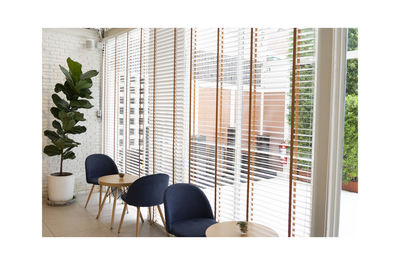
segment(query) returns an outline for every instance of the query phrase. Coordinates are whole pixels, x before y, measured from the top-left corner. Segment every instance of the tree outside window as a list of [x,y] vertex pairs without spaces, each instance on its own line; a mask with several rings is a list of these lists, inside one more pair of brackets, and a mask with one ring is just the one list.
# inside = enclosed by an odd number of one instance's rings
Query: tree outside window
[[358,28],[350,28],[348,31],[348,50],[347,71],[346,88],[345,111],[344,141],[343,152],[343,167],[342,178],[345,185],[352,181],[358,182],[358,56],[353,53],[351,57],[350,55],[352,51],[358,51]]

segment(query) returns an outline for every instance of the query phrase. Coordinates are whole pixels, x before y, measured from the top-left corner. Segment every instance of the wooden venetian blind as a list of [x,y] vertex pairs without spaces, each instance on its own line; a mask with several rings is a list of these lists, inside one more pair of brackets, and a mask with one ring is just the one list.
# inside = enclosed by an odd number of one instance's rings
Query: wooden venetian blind
[[120,171],[135,174],[142,175],[145,168],[144,162],[146,153],[145,139],[146,139],[144,132],[147,125],[146,96],[146,92],[148,88],[147,76],[148,68],[147,50],[149,49],[146,40],[148,37],[148,30],[136,29],[117,36],[106,41],[104,53],[104,72],[105,77],[104,88],[104,144],[105,142],[104,152],[114,159]]
[[250,148],[248,153],[249,161],[248,171],[249,179],[248,185],[249,189],[248,202],[248,220],[269,225],[282,235],[286,235],[288,230],[289,184],[288,164],[285,159],[281,159],[281,150],[290,140],[290,107],[288,103],[291,89],[292,57],[291,51],[294,43],[292,29],[275,29],[253,28],[253,48],[251,98],[252,105],[247,109],[251,114],[251,131],[249,136]]
[[[182,29],[161,28],[163,29],[156,29],[155,54],[156,59],[155,64],[156,74],[154,94],[154,99],[149,101],[154,103],[154,132],[155,144],[154,148],[155,156],[155,172],[169,174],[171,183],[181,182],[183,173],[183,155],[184,123],[183,119],[184,113],[184,66],[184,39],[185,31]],[[152,119],[152,114],[149,118]]]
[[[220,29],[191,29],[191,64],[192,70],[190,92],[190,149],[189,174],[190,182],[202,188],[209,199],[218,221],[233,220],[246,220],[264,224],[273,228],[284,236],[308,236],[310,231],[311,198],[312,138],[315,49],[315,31],[310,29],[301,30],[256,28],[250,29]],[[297,86],[293,91],[292,80]],[[294,96],[292,105],[292,92]]]
[[250,36],[250,29],[220,28],[219,55],[220,53],[219,67],[218,90],[219,88],[218,99],[217,132],[217,196],[216,203],[217,207],[216,216],[218,221],[239,220],[246,220],[246,196],[247,192],[246,187],[247,178],[246,173],[245,151],[247,144],[248,131],[246,121],[246,106],[244,98],[249,85]]
[[116,51],[116,42],[115,37],[106,41],[104,51],[104,58],[105,58],[103,70],[104,69],[103,77],[104,75],[104,95],[103,99],[104,101],[103,105],[104,121],[103,127],[104,141],[104,145],[103,149],[105,154],[109,155],[111,157],[115,160],[115,137],[114,139],[115,131],[115,105],[115,101],[116,91],[115,87]]
[[129,149],[127,157],[128,170],[127,172],[141,176],[145,175],[149,172],[148,155],[149,150],[148,141],[148,95],[150,88],[149,80],[148,79],[151,62],[149,58],[149,52],[151,49],[151,43],[149,40],[149,29],[136,29],[130,32],[131,54],[131,61],[129,64],[128,68],[130,84],[129,95],[129,113],[128,117],[129,127],[129,138],[127,142]]
[[219,47],[219,29],[193,29],[192,38],[192,61],[193,67],[192,82],[191,127],[192,131],[191,136],[191,144],[190,171],[189,175],[190,179],[190,183],[198,186],[203,189],[211,204],[213,211],[215,211],[216,174],[216,154],[215,149],[217,142],[216,134],[217,106],[218,102],[217,97],[217,67],[219,59],[218,51]]
[[317,31],[312,29],[231,28],[185,29],[162,28],[158,29],[135,29],[106,41],[104,52],[104,138],[104,152],[114,158],[120,170],[133,174],[167,173],[170,177],[170,183],[187,182],[199,186],[205,193],[210,202],[217,221],[246,220],[266,225],[274,229],[282,236],[309,236],[311,222],[313,113],[315,78],[316,38]]
[[292,72],[291,103],[291,114],[290,118],[291,124],[290,151],[291,158],[290,163],[289,222],[289,236],[308,236],[310,233],[312,201],[312,179],[313,157],[313,127],[314,105],[316,52],[316,45],[317,33],[315,29],[295,29],[293,33],[293,39],[297,42],[293,47],[292,51],[293,68]]

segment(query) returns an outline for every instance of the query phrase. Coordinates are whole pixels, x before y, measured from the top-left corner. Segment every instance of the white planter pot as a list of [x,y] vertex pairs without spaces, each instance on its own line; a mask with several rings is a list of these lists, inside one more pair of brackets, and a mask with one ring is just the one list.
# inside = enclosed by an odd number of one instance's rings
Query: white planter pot
[[54,174],[48,175],[48,199],[51,201],[56,202],[67,201],[72,199],[74,194],[74,176],[70,173],[65,172],[65,173],[70,175],[64,176],[58,176]]

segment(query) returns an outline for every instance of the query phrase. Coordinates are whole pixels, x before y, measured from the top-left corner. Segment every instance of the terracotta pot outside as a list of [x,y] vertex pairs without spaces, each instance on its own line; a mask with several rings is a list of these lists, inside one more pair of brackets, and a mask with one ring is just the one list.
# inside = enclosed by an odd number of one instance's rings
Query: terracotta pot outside
[[358,193],[358,182],[353,181],[349,181],[346,185],[343,180],[342,183],[342,190],[343,190],[351,192]]

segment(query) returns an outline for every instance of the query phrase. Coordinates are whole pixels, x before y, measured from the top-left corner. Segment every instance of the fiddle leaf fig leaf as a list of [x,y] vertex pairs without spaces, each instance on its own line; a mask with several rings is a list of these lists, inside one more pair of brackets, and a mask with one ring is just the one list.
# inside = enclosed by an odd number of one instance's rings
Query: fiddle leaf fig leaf
[[74,152],[72,151],[68,151],[64,153],[63,158],[66,159],[75,159],[76,157]]
[[71,128],[68,132],[72,134],[78,134],[86,132],[86,130],[87,130],[85,126],[75,126]]
[[64,66],[59,65],[59,66],[61,70],[64,74],[68,82],[72,87],[74,84],[72,77],[68,70],[63,67]]
[[79,80],[76,85],[75,87],[78,91],[85,88],[89,88],[92,87],[92,82],[89,78],[88,80]]
[[98,75],[98,71],[95,70],[91,70],[81,75],[81,79],[83,80],[85,79],[89,79]]
[[67,113],[63,111],[60,111],[59,114],[59,116],[61,120],[63,125],[62,126],[65,131],[69,131],[77,122],[74,118],[75,117],[75,113],[73,112],[69,112]]
[[60,111],[58,108],[54,107],[53,106],[50,110],[50,111],[53,115],[55,118],[60,119],[59,117],[59,113]]
[[80,97],[88,99],[92,99],[93,97],[91,95],[92,92],[87,88],[83,89],[81,89],[79,93],[80,93]]
[[64,84],[65,91],[64,89],[63,91],[65,95],[66,95],[68,100],[73,100],[78,98],[77,92],[74,86],[71,87],[67,81]]
[[48,155],[48,156],[52,156],[61,155],[62,152],[57,146],[53,145],[46,145],[44,149],[44,153]]
[[55,129],[60,130],[62,129],[62,127],[60,123],[58,121],[54,120],[52,123],[52,125]]
[[71,112],[75,115],[73,116],[76,121],[85,121],[86,119],[84,118],[84,114],[79,112]]
[[65,139],[66,148],[67,147],[76,147],[81,144],[77,142],[76,142],[73,140],[67,137],[63,139]]
[[63,149],[67,148],[68,147],[74,147],[78,146],[78,143],[74,142],[72,139],[66,138],[59,138],[58,140],[53,143],[57,146],[55,147],[57,147],[62,150]]
[[67,99],[69,100],[73,99],[74,92],[72,90],[67,81],[66,83],[65,81],[64,85],[60,84],[57,84],[54,90],[57,94],[60,90],[61,91],[65,94]]
[[66,148],[65,152],[69,151],[74,148],[73,146],[71,147]]
[[79,80],[82,73],[82,66],[81,64],[77,62],[72,60],[72,59],[68,57],[67,59],[67,63],[71,74],[71,76],[74,82],[75,85]]
[[61,150],[65,148],[65,139],[63,138],[59,138],[58,140],[54,142],[54,143],[58,149],[62,149]]
[[65,111],[61,110],[58,112],[58,116],[60,120],[61,118],[61,120],[65,118],[67,114],[66,113]]
[[69,110],[69,106],[68,102],[67,102],[59,97],[57,94],[53,94],[52,97],[52,99],[54,103],[58,108],[62,110],[67,111]]
[[54,91],[57,93],[61,91],[63,91],[64,87],[62,84],[58,83],[55,85],[55,87]]
[[68,117],[67,117],[62,120],[63,124],[63,128],[65,131],[69,131],[75,126],[76,122],[75,120]]
[[89,89],[91,86],[92,88],[92,82],[89,78],[88,80],[80,80],[77,85],[76,88],[80,97],[87,98],[93,98],[89,95],[92,93]]
[[63,128],[62,130],[62,126],[58,121],[54,120],[52,123],[52,125],[56,130],[57,128],[57,134],[62,135],[64,135],[65,134]]
[[62,110],[59,112],[59,116],[61,120],[64,119],[68,118],[70,119],[74,119],[75,115],[76,112],[70,112],[72,111],[66,112]]
[[80,108],[84,108],[88,109],[93,107],[93,105],[87,100],[71,100],[71,107]]
[[48,130],[45,130],[44,133],[44,135],[48,137],[52,142],[56,142],[59,138],[60,140],[60,137],[56,132]]

